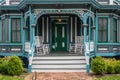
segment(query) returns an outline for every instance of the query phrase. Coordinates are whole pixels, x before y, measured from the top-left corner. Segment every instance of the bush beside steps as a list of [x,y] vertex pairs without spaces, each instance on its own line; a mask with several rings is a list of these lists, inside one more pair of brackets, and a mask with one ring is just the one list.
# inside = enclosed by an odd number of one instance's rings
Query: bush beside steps
[[0,73],[2,73],[11,75],[15,76],[13,75],[20,75],[23,71],[23,63],[21,59],[17,56],[10,56],[12,57],[8,57],[0,58]]
[[91,70],[96,74],[105,74],[106,73],[111,74],[120,73],[120,60],[117,60],[113,58],[105,59],[107,58],[97,57],[93,59],[92,58],[91,66]]

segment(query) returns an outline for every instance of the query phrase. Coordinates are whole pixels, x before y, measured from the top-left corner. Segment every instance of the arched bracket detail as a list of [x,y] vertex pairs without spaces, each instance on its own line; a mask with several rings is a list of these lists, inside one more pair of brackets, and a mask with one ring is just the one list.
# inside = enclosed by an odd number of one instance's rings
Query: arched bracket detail
[[37,20],[40,19],[38,18],[45,14],[75,14],[76,15],[82,20],[84,24],[88,24],[85,22],[87,22],[87,18],[90,16],[92,16],[93,12],[90,11],[86,9],[35,9],[33,10],[34,16],[35,24],[37,24]]

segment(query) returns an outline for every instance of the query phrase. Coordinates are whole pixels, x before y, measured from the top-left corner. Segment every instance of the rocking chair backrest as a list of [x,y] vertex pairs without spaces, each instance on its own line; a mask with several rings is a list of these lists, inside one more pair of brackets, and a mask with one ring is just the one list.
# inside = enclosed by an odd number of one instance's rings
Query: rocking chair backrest
[[77,38],[76,43],[79,44],[83,44],[84,40],[83,42],[83,36],[77,36]]
[[36,47],[40,47],[43,43],[43,41],[42,36],[35,36],[35,43]]

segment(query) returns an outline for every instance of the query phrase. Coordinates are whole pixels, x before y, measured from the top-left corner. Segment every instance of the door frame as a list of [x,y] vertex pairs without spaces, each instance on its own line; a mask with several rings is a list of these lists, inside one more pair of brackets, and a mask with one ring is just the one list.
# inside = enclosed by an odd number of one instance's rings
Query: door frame
[[[69,31],[69,16],[61,16],[61,20],[62,19],[66,20],[66,23],[63,24],[66,24],[66,45],[67,43],[66,49],[67,47],[66,51],[69,51],[69,41],[70,43],[69,36],[70,36]],[[52,50],[52,24],[54,20],[58,20],[59,16],[56,17],[58,18],[54,17],[50,17],[50,28],[49,32],[50,36],[49,40],[50,42],[50,50]]]

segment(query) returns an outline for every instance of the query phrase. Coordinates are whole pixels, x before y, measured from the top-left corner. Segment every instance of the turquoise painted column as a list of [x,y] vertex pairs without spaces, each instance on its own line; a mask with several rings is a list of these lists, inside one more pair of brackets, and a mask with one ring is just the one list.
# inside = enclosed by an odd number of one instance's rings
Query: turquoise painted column
[[96,34],[95,37],[95,57],[97,52],[97,48],[98,36],[98,18],[97,13],[96,11],[95,22],[95,27],[96,25],[95,34]]
[[[29,6],[29,10],[30,22],[30,45],[32,48],[33,40],[34,42],[35,30],[35,26],[32,26],[35,24],[34,20],[35,22],[34,18],[34,14],[32,13],[31,6]],[[29,56],[29,61],[28,68],[28,72],[31,72],[32,70],[32,64],[31,66],[32,62],[32,59],[31,61],[32,57],[32,53],[30,51]]]
[[83,18],[83,22],[84,34],[84,50],[85,54],[84,52],[86,59],[86,69],[88,74],[90,71],[90,65],[89,61],[90,57],[89,59],[89,54],[86,50],[86,44],[85,46],[87,39],[87,26],[88,28],[87,20],[89,16],[90,15],[86,12],[85,11]]
[[23,15],[25,14],[21,13],[21,33],[22,37],[21,35],[22,39],[22,45],[23,43],[22,50],[23,54],[25,52],[24,48],[25,50],[25,30],[24,29],[25,23]]

